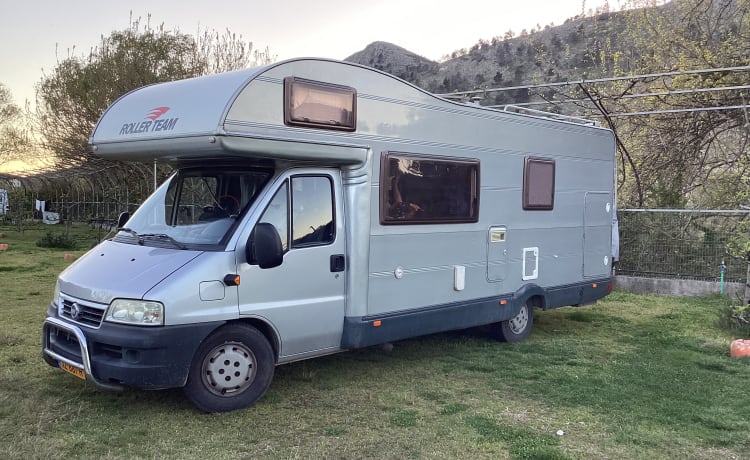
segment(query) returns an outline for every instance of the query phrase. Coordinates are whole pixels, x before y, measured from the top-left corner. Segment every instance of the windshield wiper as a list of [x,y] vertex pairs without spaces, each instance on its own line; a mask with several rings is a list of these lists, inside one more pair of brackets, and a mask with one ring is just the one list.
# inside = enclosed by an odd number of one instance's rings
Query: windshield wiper
[[169,235],[162,233],[148,233],[140,234],[134,230],[126,227],[122,227],[117,230],[119,231],[123,231],[131,234],[138,239],[138,245],[144,245],[144,239],[163,239],[168,241],[176,247],[180,249],[187,249],[187,246],[179,242]]
[[139,237],[139,234],[134,230],[130,228],[126,227],[121,227],[116,230],[121,231],[128,233],[129,233],[136,237]]
[[140,245],[143,245],[144,239],[148,238],[159,239],[163,239],[168,241],[176,247],[180,249],[187,249],[187,246],[186,246],[169,235],[162,233],[147,233],[145,234],[138,234],[139,242]]

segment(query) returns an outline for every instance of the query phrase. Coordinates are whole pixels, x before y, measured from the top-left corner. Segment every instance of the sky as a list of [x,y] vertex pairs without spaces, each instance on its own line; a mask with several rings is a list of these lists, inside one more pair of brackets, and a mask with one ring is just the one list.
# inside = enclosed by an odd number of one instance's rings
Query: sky
[[[34,102],[34,85],[60,61],[71,55],[84,55],[111,31],[126,29],[132,17],[150,21],[152,26],[163,24],[167,28],[195,35],[205,30],[230,31],[252,42],[257,50],[267,48],[279,60],[300,57],[320,57],[344,59],[375,41],[387,41],[435,61],[460,48],[469,48],[481,39],[489,40],[512,29],[517,35],[521,30],[550,24],[561,25],[566,19],[604,4],[606,0],[327,0],[213,0],[148,0],[111,1],[107,0],[0,0],[0,82],[10,90],[16,104],[23,106],[26,100]],[[617,8],[617,0],[611,0],[610,7]]]

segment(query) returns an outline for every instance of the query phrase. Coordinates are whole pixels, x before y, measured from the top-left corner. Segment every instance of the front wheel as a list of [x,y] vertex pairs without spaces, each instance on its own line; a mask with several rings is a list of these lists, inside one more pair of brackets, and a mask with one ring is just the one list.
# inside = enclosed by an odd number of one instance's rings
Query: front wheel
[[510,342],[518,342],[525,339],[531,332],[533,321],[533,307],[525,303],[521,308],[519,312],[515,317],[508,320],[502,321],[493,325],[497,339],[501,341]]
[[221,328],[210,335],[199,347],[193,359],[184,392],[199,410],[210,413],[230,411],[250,406],[263,396],[271,383],[275,366],[273,349],[264,335],[254,327],[242,324],[232,324]]

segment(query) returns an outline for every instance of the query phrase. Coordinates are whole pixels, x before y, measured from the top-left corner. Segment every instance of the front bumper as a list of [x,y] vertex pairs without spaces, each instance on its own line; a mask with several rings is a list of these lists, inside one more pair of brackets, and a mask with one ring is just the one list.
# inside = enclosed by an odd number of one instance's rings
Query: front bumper
[[225,322],[219,322],[157,327],[141,327],[102,322],[98,329],[72,323],[59,317],[55,307],[51,304],[43,328],[43,355],[46,362],[55,368],[63,363],[83,371],[87,380],[92,381],[98,388],[114,390],[130,387],[153,389],[185,386],[194,353],[206,336]]

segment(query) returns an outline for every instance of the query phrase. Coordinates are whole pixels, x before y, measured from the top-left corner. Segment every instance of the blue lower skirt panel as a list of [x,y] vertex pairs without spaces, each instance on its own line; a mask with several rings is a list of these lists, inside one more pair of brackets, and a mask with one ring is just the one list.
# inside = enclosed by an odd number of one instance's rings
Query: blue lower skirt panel
[[341,347],[347,349],[364,347],[429,334],[490,324],[510,319],[517,315],[522,305],[532,298],[538,299],[533,305],[547,309],[590,303],[608,294],[611,289],[611,277],[545,289],[533,284],[527,284],[516,292],[489,298],[478,299],[466,302],[446,304],[371,316],[345,317]]

